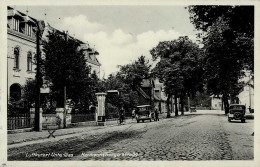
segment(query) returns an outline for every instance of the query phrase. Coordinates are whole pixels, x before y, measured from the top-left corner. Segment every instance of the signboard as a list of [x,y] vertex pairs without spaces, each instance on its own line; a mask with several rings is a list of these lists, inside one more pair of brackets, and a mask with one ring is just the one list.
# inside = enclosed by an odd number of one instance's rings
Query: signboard
[[107,94],[111,94],[109,95],[114,94],[119,95],[119,91],[117,90],[109,90],[108,89]]
[[46,87],[47,88],[40,88],[40,93],[50,93],[50,88]]

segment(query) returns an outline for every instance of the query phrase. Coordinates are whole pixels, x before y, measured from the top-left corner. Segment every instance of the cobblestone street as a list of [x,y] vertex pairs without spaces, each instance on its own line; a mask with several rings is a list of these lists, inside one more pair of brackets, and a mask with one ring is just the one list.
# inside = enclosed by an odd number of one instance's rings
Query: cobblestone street
[[254,130],[254,120],[247,120],[246,123],[241,123],[240,121],[229,123],[222,111],[199,111],[196,113],[184,113],[187,115],[166,119],[162,119],[158,122],[151,122],[137,123],[133,120],[124,125],[118,126],[113,126],[85,132],[78,136],[69,137],[60,139],[54,138],[50,141],[44,141],[41,143],[14,147],[16,146],[8,145],[8,160],[254,160],[254,136],[251,136]]

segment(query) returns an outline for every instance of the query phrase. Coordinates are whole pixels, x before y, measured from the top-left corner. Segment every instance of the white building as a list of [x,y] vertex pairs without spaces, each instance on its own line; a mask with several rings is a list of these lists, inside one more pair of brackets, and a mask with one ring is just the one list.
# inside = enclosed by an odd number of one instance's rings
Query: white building
[[245,84],[243,88],[241,90],[238,96],[237,96],[239,99],[239,104],[247,105],[246,106],[246,108],[249,108],[254,109],[254,93],[253,80],[252,78],[248,78],[247,82],[245,82]]
[[222,108],[222,96],[217,96],[213,95],[209,97],[211,97],[211,109],[216,110],[221,110]]
[[[8,82],[8,92],[7,96],[13,98],[17,101],[21,100],[21,98],[23,91],[23,87],[27,81],[25,80],[35,79],[36,69],[35,59],[36,49],[36,31],[38,30],[37,23],[40,30],[40,37],[45,40],[49,30],[53,30],[60,31],[50,26],[46,21],[40,21],[12,8],[13,7],[8,7],[7,22],[7,62],[8,70],[7,68],[8,76],[7,80]],[[101,65],[96,57],[99,53],[93,48],[89,47],[89,44],[83,42],[77,39],[75,40],[80,43],[80,48],[84,48],[84,53],[86,60],[87,65],[91,66],[91,73],[95,72],[99,78],[100,75],[100,67]],[[44,53],[42,51],[42,57],[44,57]]]
[[36,36],[35,36],[37,28],[36,23],[37,25],[37,20],[29,16],[14,9],[15,8],[8,7],[8,11],[7,20],[8,18],[7,27],[7,62],[8,70],[7,68],[8,76],[7,80],[8,82],[8,98],[11,97],[18,101],[20,101],[23,90],[22,88],[26,82],[26,80],[35,78],[35,70],[36,66],[35,65],[34,56],[36,52]]

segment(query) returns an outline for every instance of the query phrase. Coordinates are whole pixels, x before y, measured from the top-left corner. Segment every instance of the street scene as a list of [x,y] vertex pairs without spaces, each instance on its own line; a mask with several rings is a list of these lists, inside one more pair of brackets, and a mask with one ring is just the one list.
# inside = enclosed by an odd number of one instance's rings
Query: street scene
[[7,133],[7,161],[193,161],[222,160],[255,160],[254,95],[254,44],[255,6],[223,5],[152,6],[118,5],[44,6],[8,5],[6,9],[7,13]]
[[[13,143],[8,146],[8,150],[9,160],[77,160],[94,160],[98,161],[115,160],[146,160],[150,161],[173,160],[254,160],[254,154],[253,150],[254,146],[254,136],[252,136],[253,128],[253,119],[247,120],[246,125],[236,121],[230,124],[223,113],[223,111],[201,110],[195,113],[187,113],[185,116],[175,117],[154,122],[147,122],[136,124],[136,122],[130,119],[126,121],[127,124],[118,126],[114,123],[106,127],[99,128],[95,127],[83,127],[73,128],[74,133],[70,134],[62,134],[62,132],[56,131],[61,135],[47,140],[48,132],[42,133],[42,138],[36,133],[34,137],[33,132],[27,132],[27,142],[19,141],[18,134],[13,134],[9,135],[8,141]],[[67,129],[71,133],[72,129]]]

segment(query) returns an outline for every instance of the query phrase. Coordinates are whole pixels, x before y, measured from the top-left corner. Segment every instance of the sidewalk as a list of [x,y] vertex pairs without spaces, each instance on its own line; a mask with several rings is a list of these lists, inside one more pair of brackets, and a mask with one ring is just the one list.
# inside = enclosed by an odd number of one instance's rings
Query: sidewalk
[[[106,122],[106,126],[99,126],[95,125],[95,122],[88,122],[77,125],[73,127],[68,128],[64,129],[59,129],[54,132],[55,139],[57,139],[57,140],[63,136],[70,137],[71,135],[71,137],[82,134],[82,133],[86,133],[90,131],[108,128],[114,126],[118,126],[117,124],[117,120],[112,120],[114,121],[108,121]],[[33,141],[42,140],[50,141],[54,139],[53,137],[48,138],[49,134],[48,130],[42,130],[41,132],[33,131],[29,132],[17,133],[9,134],[7,135],[8,139],[8,144],[9,146],[13,145],[17,145],[28,142],[29,143],[33,143]],[[125,124],[129,124],[136,123],[136,121],[137,120],[127,119]],[[159,114],[159,118],[161,119],[165,119],[167,114],[168,113],[161,113],[163,114]],[[173,118],[175,113],[171,113],[171,118]],[[188,115],[189,113],[188,111],[183,114]],[[178,114],[181,115],[181,113]]]
[[[114,121],[108,121],[106,122],[106,126],[98,126],[93,122],[88,123],[84,125],[73,127],[68,128],[64,129],[59,129],[55,131],[54,135],[55,137],[69,135],[84,133],[95,130],[107,128],[113,126],[118,126],[116,120],[112,120]],[[17,133],[9,134],[7,135],[8,139],[8,145],[10,145],[20,143],[37,140],[46,139],[49,135],[49,134],[48,130],[42,130],[41,132],[33,131],[29,132]],[[132,119],[127,119],[125,123],[129,124],[137,121],[133,120],[132,122]]]

